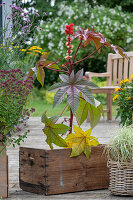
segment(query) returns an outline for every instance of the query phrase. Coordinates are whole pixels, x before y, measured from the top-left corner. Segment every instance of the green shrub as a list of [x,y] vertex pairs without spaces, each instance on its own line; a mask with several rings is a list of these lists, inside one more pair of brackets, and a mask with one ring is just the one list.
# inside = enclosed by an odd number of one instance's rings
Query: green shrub
[[[43,22],[42,25],[43,31],[38,36],[38,44],[42,46],[46,51],[53,51],[48,58],[54,61],[59,57],[63,60],[65,56],[66,50],[64,43],[65,39],[64,30],[65,25],[71,23],[75,23],[75,31],[79,25],[79,20],[81,25],[80,26],[85,28],[89,27],[91,29],[95,26],[95,31],[103,33],[109,42],[116,44],[122,47],[125,51],[129,51],[133,49],[133,39],[132,35],[133,25],[133,19],[132,14],[121,11],[121,7],[117,7],[113,9],[102,6],[97,5],[93,7],[86,1],[82,2],[78,0],[76,2],[74,1],[69,4],[65,1],[63,1],[58,5],[55,19],[51,17],[48,21]],[[101,54],[96,53],[89,59],[77,65],[77,69],[84,68],[84,71],[106,72],[107,55],[112,50],[103,48]],[[77,60],[78,60],[88,55],[94,49],[94,45],[92,43],[89,48],[84,48],[80,49],[80,53],[77,56]],[[53,74],[51,79],[51,74],[47,69],[47,75],[45,80],[47,85],[48,83],[52,84],[55,81],[57,81],[57,73]],[[74,51],[77,46],[75,44]]]

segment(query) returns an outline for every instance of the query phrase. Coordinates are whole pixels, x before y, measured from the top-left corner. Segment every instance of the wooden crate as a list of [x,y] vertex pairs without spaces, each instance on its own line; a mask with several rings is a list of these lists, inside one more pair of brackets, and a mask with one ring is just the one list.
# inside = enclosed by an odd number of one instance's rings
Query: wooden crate
[[107,159],[104,153],[103,156],[103,146],[100,145],[96,147],[92,147],[92,152],[90,158],[88,159],[82,154],[77,157],[70,158],[71,149],[63,149],[49,150],[37,149],[21,147],[20,150],[20,188],[26,191],[45,195],[58,194],[72,192],[92,190],[99,189],[108,188],[109,184],[109,172],[107,166]]
[[5,151],[4,153],[3,151],[3,155],[4,156],[0,155],[0,198],[7,198],[8,196],[8,158]]

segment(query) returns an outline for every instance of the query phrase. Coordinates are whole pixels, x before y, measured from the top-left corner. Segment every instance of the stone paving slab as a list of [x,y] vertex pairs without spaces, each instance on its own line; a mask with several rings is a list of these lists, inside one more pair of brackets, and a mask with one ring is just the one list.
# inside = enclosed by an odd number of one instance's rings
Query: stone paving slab
[[127,197],[117,196],[111,195],[109,191],[107,189],[103,190],[88,191],[82,192],[70,193],[58,195],[54,195],[46,196],[34,194],[20,190],[20,189],[16,190],[11,190],[9,200],[11,199],[12,200],[95,200],[93,199],[100,200],[130,200],[133,198],[131,197]]
[[[19,147],[13,148],[14,147],[9,147],[7,151],[8,156],[9,160],[9,191],[10,195],[9,199],[16,200],[30,200],[34,199],[37,200],[46,199],[50,200],[57,199],[61,200],[62,199],[70,199],[68,200],[74,199],[78,200],[79,199],[84,199],[89,200],[94,199],[94,198],[99,200],[106,199],[117,200],[117,199],[121,200],[132,199],[129,197],[119,197],[111,195],[109,191],[107,190],[99,190],[83,192],[71,193],[58,195],[46,196],[38,195],[30,193],[23,191],[19,188]],[[27,138],[24,143],[21,144],[21,146],[30,147],[34,148],[49,149],[49,147],[45,142],[46,137],[45,136],[42,131],[44,124],[41,123],[41,119],[38,117],[31,117],[29,120],[28,125],[25,129],[25,130],[30,129],[30,133],[29,133]],[[110,138],[118,127],[119,121],[112,120],[114,121],[111,122],[107,122],[106,120],[101,120],[97,126],[93,129],[92,135],[99,137],[99,142],[104,144],[108,143]],[[84,131],[85,130],[89,129],[89,124],[85,122],[82,127]]]

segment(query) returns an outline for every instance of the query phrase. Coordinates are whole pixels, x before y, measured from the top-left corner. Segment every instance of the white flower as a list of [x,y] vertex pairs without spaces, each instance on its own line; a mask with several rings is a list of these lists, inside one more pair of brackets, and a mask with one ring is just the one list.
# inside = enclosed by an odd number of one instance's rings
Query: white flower
[[125,27],[125,24],[121,24],[120,27],[123,28]]
[[78,19],[78,18],[77,14],[75,17],[74,15],[74,19]]
[[85,8],[83,11],[83,13],[87,15],[88,13],[88,8]]
[[58,11],[57,14],[59,16],[63,15],[62,14],[62,11]]
[[92,19],[94,19],[94,14],[92,13],[90,17]]
[[129,43],[133,40],[131,38],[127,38],[127,43]]
[[53,36],[54,35],[50,32],[48,35],[48,37],[50,40]]

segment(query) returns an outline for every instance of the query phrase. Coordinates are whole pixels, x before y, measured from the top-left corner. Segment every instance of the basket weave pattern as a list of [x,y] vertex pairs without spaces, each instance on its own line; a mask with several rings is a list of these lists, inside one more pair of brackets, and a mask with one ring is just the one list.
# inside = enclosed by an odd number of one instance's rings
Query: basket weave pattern
[[109,185],[109,190],[110,190],[112,194],[119,195],[128,195],[133,196],[133,163],[120,163],[112,161],[108,161],[109,173],[110,182]]

